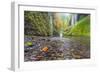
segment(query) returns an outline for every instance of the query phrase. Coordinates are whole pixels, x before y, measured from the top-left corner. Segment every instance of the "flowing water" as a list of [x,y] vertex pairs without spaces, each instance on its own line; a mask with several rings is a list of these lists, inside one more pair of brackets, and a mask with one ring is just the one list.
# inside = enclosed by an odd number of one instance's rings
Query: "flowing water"
[[[74,59],[89,59],[90,57],[90,38],[88,37],[81,37],[83,36],[77,37],[71,37],[73,36],[69,37],[69,35],[67,38],[53,37],[32,37],[31,39],[32,45],[30,46],[24,46],[25,51],[24,53],[25,61],[39,61],[46,60],[44,61],[49,60],[59,60]],[[46,47],[48,48],[48,51],[46,52],[41,51],[42,47],[43,48]],[[25,37],[26,40],[26,38],[29,39],[29,37]],[[28,40],[24,41],[27,42],[28,42]]]

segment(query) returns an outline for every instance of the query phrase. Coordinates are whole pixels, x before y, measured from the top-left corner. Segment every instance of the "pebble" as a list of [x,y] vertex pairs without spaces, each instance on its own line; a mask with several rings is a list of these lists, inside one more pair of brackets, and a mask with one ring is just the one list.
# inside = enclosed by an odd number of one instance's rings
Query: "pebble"
[[[27,61],[35,61],[46,60],[44,61],[51,60],[59,60],[70,59],[74,59],[72,58],[76,59],[80,59],[86,57],[84,58],[89,58],[90,56],[89,55],[89,51],[85,50],[79,50],[81,49],[77,47],[77,44],[75,45],[76,44],[68,46],[67,47],[68,43],[66,46],[66,42],[62,42],[65,40],[61,41],[63,40],[53,39],[52,39],[48,37],[49,38],[43,37],[38,38],[40,37],[33,37],[35,38],[31,40],[32,42],[33,40],[33,44],[30,48],[30,46],[24,46],[24,49],[26,53],[24,54],[25,58],[24,60]],[[29,38],[27,41],[24,42],[31,41],[30,40]],[[73,47],[74,48],[69,48],[69,47]],[[41,51],[42,50],[44,51]]]

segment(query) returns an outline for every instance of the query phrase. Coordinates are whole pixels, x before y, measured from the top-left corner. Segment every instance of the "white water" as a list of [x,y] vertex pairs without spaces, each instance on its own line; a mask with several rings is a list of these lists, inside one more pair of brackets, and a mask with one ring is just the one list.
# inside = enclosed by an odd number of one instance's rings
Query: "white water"
[[49,13],[50,23],[49,21],[50,25],[50,31],[52,37],[53,35],[53,20],[52,15],[53,14]]
[[63,37],[63,33],[61,31],[60,36],[61,39]]
[[72,14],[71,23],[72,26],[76,24],[75,23],[77,22],[77,14]]
[[[64,21],[68,16],[71,16],[71,24],[69,25],[74,26],[76,24],[77,20],[77,14],[73,14],[65,13],[60,13],[58,14],[61,18],[62,16]],[[53,24],[53,18],[52,13],[47,14],[49,15],[50,23],[49,21],[50,25],[50,35],[53,36],[53,27],[54,29]],[[59,35],[60,38],[63,38],[63,32],[64,31],[60,30]]]

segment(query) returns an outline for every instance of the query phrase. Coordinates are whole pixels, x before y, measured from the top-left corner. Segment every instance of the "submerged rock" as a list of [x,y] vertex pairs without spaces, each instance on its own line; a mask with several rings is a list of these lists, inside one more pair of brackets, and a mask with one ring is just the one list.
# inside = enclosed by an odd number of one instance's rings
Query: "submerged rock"
[[[24,58],[25,56],[24,60],[27,61],[40,61],[45,60],[43,61],[47,60],[45,61],[50,60],[58,60],[73,59],[77,59],[90,58],[90,54],[89,45],[85,44],[87,43],[81,44],[83,43],[79,41],[80,39],[79,40],[78,38],[78,43],[77,40],[70,39],[66,38],[68,39],[64,38],[62,39],[55,37],[32,37],[31,42],[32,42],[31,46],[27,45],[29,46],[24,45]],[[25,43],[29,42],[31,40],[27,41],[29,40],[25,41]]]

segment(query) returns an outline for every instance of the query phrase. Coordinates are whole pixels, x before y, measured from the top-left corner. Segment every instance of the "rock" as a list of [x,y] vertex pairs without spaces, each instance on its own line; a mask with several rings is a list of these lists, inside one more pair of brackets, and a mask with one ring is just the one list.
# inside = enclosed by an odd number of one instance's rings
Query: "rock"
[[79,51],[79,50],[71,50],[71,54],[73,58],[78,59],[82,58],[81,57],[81,55]]
[[[37,61],[46,60],[44,61],[51,60],[57,60],[72,59],[79,59],[86,58],[90,58],[90,50],[88,49],[89,47],[87,48],[83,47],[87,45],[84,45],[81,44],[80,46],[80,43],[76,43],[76,41],[69,40],[67,39],[68,40],[64,39],[62,40],[58,38],[56,40],[56,36],[55,38],[49,37],[43,37],[35,36],[37,37],[33,37],[31,41],[33,43],[31,44],[33,45],[29,46],[30,45],[29,43],[27,47],[27,45],[24,45],[24,51],[25,61]],[[26,41],[24,42],[28,42],[29,41],[30,43],[30,39],[29,39]]]
[[32,53],[33,55],[37,55],[38,53],[38,51],[33,51]]
[[51,54],[52,57],[56,55],[55,54]]
[[36,61],[38,59],[34,56],[32,56],[31,55],[30,60],[32,60]]

